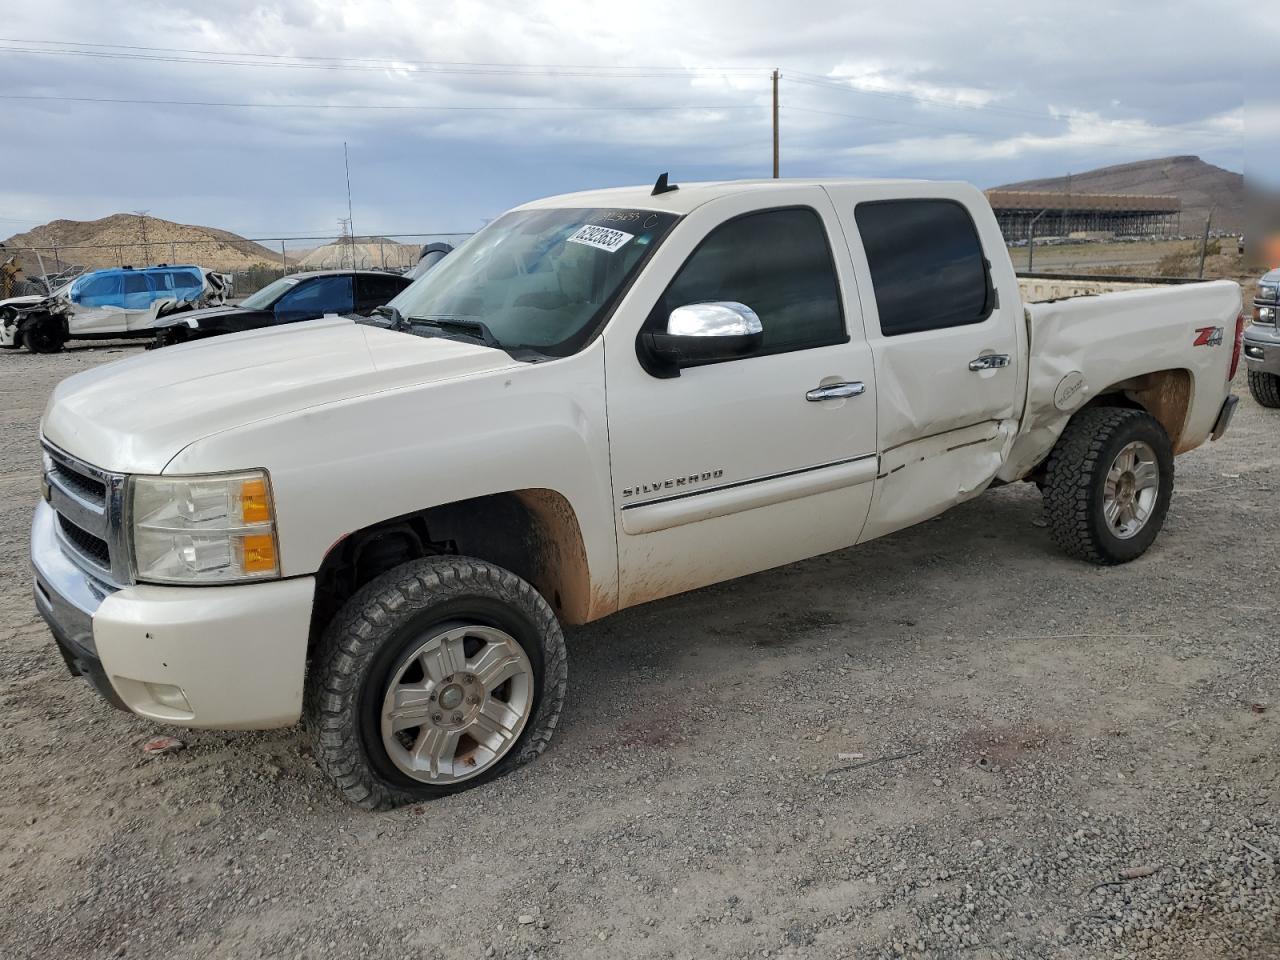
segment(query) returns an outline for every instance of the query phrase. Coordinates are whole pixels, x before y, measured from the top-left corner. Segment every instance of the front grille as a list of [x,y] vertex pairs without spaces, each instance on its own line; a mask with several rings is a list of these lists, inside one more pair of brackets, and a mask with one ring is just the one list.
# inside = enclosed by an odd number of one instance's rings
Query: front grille
[[82,529],[70,521],[65,516],[59,515],[58,519],[60,527],[65,538],[83,555],[92,561],[105,572],[109,572],[111,567],[111,555],[109,547],[106,541]]
[[54,480],[78,494],[84,499],[99,506],[105,505],[106,489],[102,482],[71,470],[55,462],[53,469]]
[[120,587],[130,580],[123,525],[125,477],[91,466],[46,443],[45,448],[49,463],[46,475],[48,502],[57,515],[57,531],[63,552],[77,565],[94,578]]

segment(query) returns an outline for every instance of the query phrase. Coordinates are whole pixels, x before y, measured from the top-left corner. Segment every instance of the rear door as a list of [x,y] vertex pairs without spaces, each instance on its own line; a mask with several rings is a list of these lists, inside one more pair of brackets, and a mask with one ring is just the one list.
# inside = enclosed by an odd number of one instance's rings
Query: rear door
[[[858,274],[867,278],[860,286],[879,392],[878,431],[881,467],[871,511],[862,539],[870,539],[929,517],[982,491],[993,479],[1016,429],[1024,392],[1025,331],[1020,301],[1001,303],[996,288],[1008,289],[1012,279],[996,272],[1009,264],[996,223],[981,194],[971,188],[911,185],[912,196],[892,195],[893,186],[839,200]],[[995,265],[988,263],[986,248],[1000,252]]]
[[[626,305],[605,334],[608,424],[618,535],[621,605],[627,606],[834,550],[855,543],[866,517],[875,477],[875,381],[847,249],[830,203],[820,188],[799,186],[767,195],[775,204],[763,208],[756,193],[711,200],[689,214],[660,247]],[[638,358],[637,334],[662,328],[674,308],[713,300],[743,303],[760,316],[765,347],[756,355],[685,368],[673,379],[649,374]]]

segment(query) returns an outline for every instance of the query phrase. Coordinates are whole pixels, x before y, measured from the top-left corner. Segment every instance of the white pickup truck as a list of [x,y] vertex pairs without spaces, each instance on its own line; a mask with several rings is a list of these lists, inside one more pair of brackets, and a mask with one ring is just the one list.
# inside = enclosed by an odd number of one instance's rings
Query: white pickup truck
[[584,624],[634,605],[868,541],[935,516],[997,484],[1031,480],[1042,489],[1053,538],[1071,556],[1106,565],[1140,557],[1161,529],[1173,488],[1175,456],[1224,433],[1235,405],[1228,388],[1239,357],[1241,290],[1224,281],[1025,305],[995,219],[982,194],[968,185],[903,181],[735,182],[672,186],[656,185],[542,199],[502,215],[370,320],[330,318],[185,345],[83,371],[57,387],[41,423],[46,482],[31,532],[36,601],[69,665],[118,706],[169,725],[253,729],[293,724],[305,713],[320,764],[353,803],[375,809],[462,789],[502,773],[543,751],[559,719],[568,677],[561,624]]

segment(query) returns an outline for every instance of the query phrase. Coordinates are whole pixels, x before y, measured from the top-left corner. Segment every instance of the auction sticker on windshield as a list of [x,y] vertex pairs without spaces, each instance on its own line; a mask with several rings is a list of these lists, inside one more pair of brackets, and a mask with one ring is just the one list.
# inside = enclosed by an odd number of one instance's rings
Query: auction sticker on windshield
[[583,244],[601,249],[611,253],[616,252],[634,238],[633,234],[605,227],[591,225],[587,225],[582,227],[566,240],[570,242]]

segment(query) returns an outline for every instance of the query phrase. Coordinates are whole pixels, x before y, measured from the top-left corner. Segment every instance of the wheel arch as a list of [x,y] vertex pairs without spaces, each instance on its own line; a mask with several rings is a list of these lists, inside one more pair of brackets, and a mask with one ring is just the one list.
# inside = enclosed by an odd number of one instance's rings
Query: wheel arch
[[328,550],[317,573],[316,621],[312,632],[314,637],[344,602],[365,583],[397,565],[423,556],[458,555],[482,559],[511,571],[534,586],[564,623],[579,624],[600,616],[598,592],[593,587],[587,551],[579,520],[570,502],[562,494],[547,488],[528,488],[496,493],[435,506],[378,522],[347,534]]
[[1182,368],[1173,368],[1149,373],[1123,380],[1099,392],[1082,410],[1102,406],[1118,406],[1144,410],[1160,423],[1168,436],[1175,455],[1184,451],[1183,439],[1192,405],[1194,381],[1192,371]]

